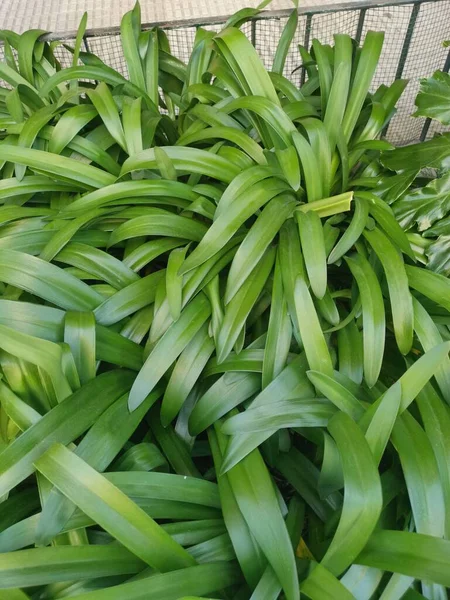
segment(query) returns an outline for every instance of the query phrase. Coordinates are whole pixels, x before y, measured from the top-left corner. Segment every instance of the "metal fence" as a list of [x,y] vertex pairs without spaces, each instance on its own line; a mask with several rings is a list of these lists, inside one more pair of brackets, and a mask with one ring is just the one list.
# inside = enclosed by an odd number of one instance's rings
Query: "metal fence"
[[[346,33],[362,42],[368,30],[380,30],[385,32],[385,41],[379,65],[374,78],[374,89],[382,83],[389,84],[395,79],[406,78],[410,81],[398,105],[398,111],[384,135],[395,144],[405,144],[432,136],[444,129],[434,122],[410,116],[414,111],[414,102],[419,86],[419,78],[431,76],[436,69],[448,71],[450,67],[450,52],[441,43],[450,38],[450,0],[421,0],[414,2],[404,0],[373,2],[364,1],[339,4],[299,8],[299,26],[287,59],[284,74],[300,86],[304,71],[298,68],[301,63],[297,45],[302,44],[308,46],[315,37],[324,43],[332,43],[334,33]],[[291,11],[265,11],[253,20],[243,25],[242,29],[251,40],[258,51],[266,67],[270,69],[279,37]],[[201,26],[211,30],[219,31],[229,16],[218,16],[200,21],[190,20],[170,22],[147,23],[144,28],[160,27],[165,30],[171,43],[172,52],[182,60],[187,62],[193,45],[196,29]],[[85,38],[86,47],[109,65],[126,76],[127,70],[121,47],[119,28],[87,30]],[[74,32],[50,34],[47,38],[64,41],[69,44],[75,36]],[[71,56],[62,45],[55,50],[63,65],[70,64]]]

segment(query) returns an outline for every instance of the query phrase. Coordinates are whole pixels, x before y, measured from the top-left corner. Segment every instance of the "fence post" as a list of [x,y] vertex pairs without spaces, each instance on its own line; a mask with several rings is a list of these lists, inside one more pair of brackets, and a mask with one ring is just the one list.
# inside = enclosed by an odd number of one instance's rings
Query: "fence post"
[[[311,27],[312,21],[312,14],[307,14],[306,22],[305,27],[305,36],[304,45],[307,50],[310,42]],[[302,86],[305,82],[306,76],[306,72],[305,68],[302,68],[301,79],[301,84]]]
[[355,37],[356,42],[359,44],[361,40],[361,38],[364,22],[367,9],[364,8],[360,10],[360,13],[358,21],[357,30]]
[[251,42],[254,47],[256,46],[256,20],[253,19],[251,22]]

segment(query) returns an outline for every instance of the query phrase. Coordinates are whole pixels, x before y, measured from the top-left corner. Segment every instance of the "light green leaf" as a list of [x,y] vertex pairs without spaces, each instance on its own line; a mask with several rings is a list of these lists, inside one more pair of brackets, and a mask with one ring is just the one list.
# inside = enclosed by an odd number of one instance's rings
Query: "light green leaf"
[[[377,523],[382,507],[382,496],[381,485],[376,465],[369,447],[357,425],[345,413],[338,413],[329,421],[328,428],[338,447],[341,457],[344,476],[344,487],[345,491],[343,508],[338,527],[334,537],[322,561],[323,566],[327,568],[335,575],[339,575],[351,564],[366,545]],[[362,496],[366,499],[363,504],[359,500]]]
[[310,368],[328,374],[332,374],[333,368],[330,353],[310,294],[305,281],[300,275],[295,281],[294,298],[296,313],[300,334],[308,361]]
[[388,285],[395,335],[398,346],[402,354],[406,354],[410,351],[413,340],[413,312],[412,297],[409,291],[409,284],[401,254],[390,241],[379,229],[376,228],[370,231],[366,231],[364,235],[374,250],[383,267]]
[[103,412],[109,406],[130,387],[132,379],[131,374],[125,371],[111,371],[95,378],[55,407],[1,452],[0,491],[1,496],[29,476],[34,470],[33,463],[50,447],[56,442],[67,444],[75,439],[90,427]]
[[368,386],[372,387],[377,381],[381,367],[384,352],[385,334],[385,316],[384,305],[380,286],[374,271],[367,260],[360,254],[345,259],[357,283],[361,298],[362,305],[363,323],[364,367],[364,377]]
[[155,346],[145,362],[134,383],[130,392],[129,403],[130,410],[134,410],[139,406],[199,330],[210,314],[210,305],[204,294],[200,294],[184,308],[179,319],[171,326]]
[[195,564],[195,560],[159,526],[122,492],[86,463],[61,445],[56,444],[35,462],[36,468],[71,500],[139,558],[160,571],[165,572]]

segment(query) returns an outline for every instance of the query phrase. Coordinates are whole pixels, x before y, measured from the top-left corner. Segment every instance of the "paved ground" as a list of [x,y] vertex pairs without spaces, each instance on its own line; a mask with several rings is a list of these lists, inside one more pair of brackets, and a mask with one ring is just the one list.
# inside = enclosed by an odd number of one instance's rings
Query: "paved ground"
[[[89,27],[106,27],[119,25],[121,16],[134,5],[134,0],[0,0],[0,28],[11,29],[18,32],[31,28],[39,28],[59,32],[75,29],[84,11],[88,11],[89,17]],[[222,15],[228,15],[245,6],[256,6],[260,0],[141,0],[142,18],[144,22],[186,19],[209,16]],[[293,3],[289,0],[273,0],[270,9],[290,8]],[[327,4],[333,4],[338,0],[307,0],[306,5]]]

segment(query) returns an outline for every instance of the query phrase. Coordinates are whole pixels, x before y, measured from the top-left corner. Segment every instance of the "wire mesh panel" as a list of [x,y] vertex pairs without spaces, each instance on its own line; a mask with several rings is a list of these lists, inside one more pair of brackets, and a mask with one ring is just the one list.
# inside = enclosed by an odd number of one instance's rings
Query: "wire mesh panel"
[[127,78],[128,72],[122,49],[120,35],[116,34],[112,35],[104,36],[93,36],[88,38],[88,45],[89,51],[97,55],[102,60]]
[[191,28],[170,29],[166,31],[171,48],[172,53],[178,58],[184,62],[187,62],[191,53],[193,47],[196,31],[196,27],[189,27]]
[[[425,119],[410,117],[413,101],[419,89],[419,78],[430,76],[436,69],[443,69],[448,70],[448,65],[445,65],[449,50],[443,47],[442,42],[450,37],[450,21],[449,17],[450,7],[449,3],[422,3],[412,33],[410,47],[405,55],[405,59],[402,77],[410,80],[404,96],[401,100],[398,108],[398,115],[395,122],[391,126],[393,135],[401,135],[399,127],[404,124],[410,140],[417,139],[421,134]],[[444,129],[435,120],[428,131],[428,137]]]
[[321,43],[332,44],[334,34],[348,34],[355,38],[356,36],[359,18],[359,11],[354,10],[342,11],[338,13],[320,13],[311,15],[310,36],[310,42],[314,39],[318,39]]
[[[382,54],[374,79],[373,90],[381,84],[389,84],[397,78],[406,78],[410,81],[398,105],[398,111],[384,135],[395,144],[404,144],[429,137],[444,129],[438,124],[412,117],[414,102],[419,86],[419,78],[431,76],[438,69],[450,69],[450,56],[441,43],[450,37],[450,0],[422,0],[418,2],[402,0],[392,3],[381,0],[375,3],[368,0],[361,2],[300,9],[298,29],[287,57],[284,74],[299,86],[305,76],[301,64],[298,43],[309,47],[314,37],[323,43],[333,43],[333,34],[346,33],[362,42],[369,30],[385,31],[385,41]],[[266,68],[271,68],[278,41],[289,16],[289,10],[274,12],[264,12],[253,21],[243,24],[242,30],[254,44]],[[173,54],[186,63],[189,58],[198,26],[219,32],[227,17],[209,18],[205,23],[186,21],[147,24],[149,28],[157,24],[166,31]],[[122,51],[119,28],[105,30],[91,30],[85,40],[90,51],[97,55],[107,64],[126,76],[127,70]],[[56,53],[63,67],[71,63],[71,54],[62,46],[57,46]],[[64,40],[69,46],[73,41],[73,34],[51,34],[54,40]],[[0,60],[3,50],[0,45]]]
[[60,63],[62,68],[70,67],[72,64],[73,58],[71,53],[65,46],[73,47],[75,40],[72,39],[65,40],[64,45],[62,43],[54,48],[54,52],[55,56]]

